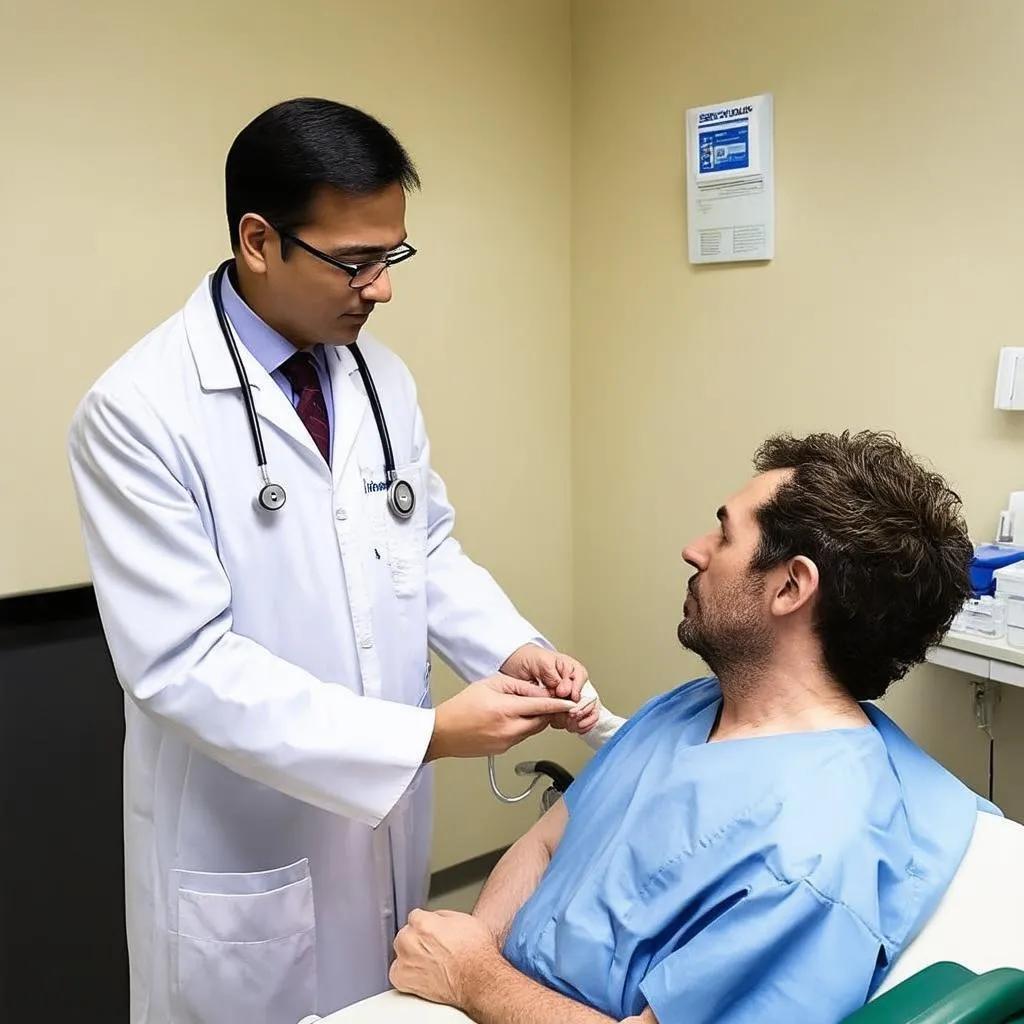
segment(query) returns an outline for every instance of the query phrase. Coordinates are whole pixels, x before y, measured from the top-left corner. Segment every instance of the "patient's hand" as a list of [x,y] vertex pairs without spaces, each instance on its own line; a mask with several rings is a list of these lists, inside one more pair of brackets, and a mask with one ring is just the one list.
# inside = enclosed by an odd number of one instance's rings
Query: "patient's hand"
[[552,728],[563,729],[571,733],[579,735],[585,735],[593,729],[598,721],[601,708],[600,701],[595,699],[587,707],[587,699],[585,695],[580,700],[582,714],[575,712],[568,712],[555,715],[551,717],[550,724]]
[[491,958],[502,959],[494,936],[481,921],[469,915],[448,911],[429,912],[415,909],[410,915],[407,924],[398,934],[393,947],[397,955],[389,974],[391,984],[400,991],[418,996],[433,1002],[459,1007],[464,1004],[467,979],[477,972]]

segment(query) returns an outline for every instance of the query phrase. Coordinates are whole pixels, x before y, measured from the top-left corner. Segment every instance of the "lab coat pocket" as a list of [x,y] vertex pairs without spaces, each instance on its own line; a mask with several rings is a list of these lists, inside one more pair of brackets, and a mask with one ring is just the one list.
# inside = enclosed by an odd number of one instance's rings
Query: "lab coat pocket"
[[415,506],[412,516],[407,520],[400,520],[386,511],[385,529],[389,563],[394,591],[398,597],[414,597],[423,593],[425,587],[426,571],[428,509],[427,476],[424,465],[413,463],[397,469],[399,477],[411,483],[415,496]]
[[179,872],[173,910],[176,921],[177,991],[176,1024],[244,1024],[255,1021],[288,1024],[317,1011],[317,981],[314,902],[308,862],[304,860],[289,867],[269,872],[226,874]]

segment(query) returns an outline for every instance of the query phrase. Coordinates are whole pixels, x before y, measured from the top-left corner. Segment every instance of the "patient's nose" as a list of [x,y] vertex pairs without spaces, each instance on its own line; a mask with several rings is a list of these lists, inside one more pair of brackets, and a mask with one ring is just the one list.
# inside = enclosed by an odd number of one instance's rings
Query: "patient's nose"
[[686,563],[697,569],[698,571],[702,571],[706,568],[708,559],[706,546],[699,541],[693,541],[682,550],[682,557]]

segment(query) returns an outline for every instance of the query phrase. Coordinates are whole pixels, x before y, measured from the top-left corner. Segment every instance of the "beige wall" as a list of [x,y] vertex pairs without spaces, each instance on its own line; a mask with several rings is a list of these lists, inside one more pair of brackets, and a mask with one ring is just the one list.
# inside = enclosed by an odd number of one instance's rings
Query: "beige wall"
[[[0,302],[4,311],[3,373],[0,377],[0,493],[18,498],[0,501],[0,594],[63,586],[87,579],[64,457],[66,423],[87,385],[139,336],[181,305],[201,278],[228,250],[222,195],[223,159],[234,133],[260,109],[289,95],[325,95],[362,105],[389,123],[408,146],[425,180],[423,193],[410,199],[409,229],[421,255],[395,273],[397,300],[375,318],[375,331],[406,358],[417,377],[436,458],[460,513],[459,537],[555,642],[571,643],[569,328],[570,45],[568,4],[536,0],[391,0],[385,12],[351,0],[202,0],[156,5],[127,0],[37,0],[3,5],[0,32],[0,225]],[[536,814],[536,801],[511,812],[487,797],[484,763],[442,764],[436,863],[439,867],[514,840]],[[533,742],[531,748],[578,764],[586,749],[563,736]],[[449,673],[437,673],[439,697],[455,688]],[[512,756],[501,761],[502,778],[510,780]]]
[[[575,639],[605,694],[623,713],[700,669],[678,650],[673,636],[686,575],[677,552],[689,537],[707,527],[719,502],[746,477],[754,446],[771,431],[853,427],[892,428],[913,450],[930,458],[960,488],[976,537],[989,540],[1007,492],[1023,484],[1024,418],[991,409],[998,347],[1019,342],[1020,240],[1024,235],[1018,98],[1024,94],[1024,5],[1015,0],[774,1],[581,0],[573,5],[573,459]],[[776,95],[777,258],[771,265],[696,269],[685,259],[684,109],[765,91]],[[985,786],[988,747],[972,722],[968,685],[961,676],[925,668],[894,690],[888,706],[907,729],[975,786]],[[1023,693],[1012,691],[1000,709],[996,796],[1015,816],[1024,816]]]
[[[409,228],[423,254],[397,274],[397,301],[377,316],[376,332],[406,357],[418,379],[436,455],[460,514],[459,536],[553,639],[585,657],[606,700],[622,713],[700,669],[673,642],[685,572],[677,551],[745,475],[755,443],[776,428],[892,427],[960,487],[979,538],[989,537],[1006,491],[1019,486],[1024,419],[990,409],[997,348],[1013,343],[1024,209],[1016,198],[1023,147],[1008,98],[1023,94],[1024,7],[1016,0],[905,0],[901,3],[720,0],[714,7],[678,0],[392,0],[384,23],[350,0],[197,0],[159,7],[122,0],[41,0],[3,6],[0,192],[0,293],[6,324],[0,394],[0,492],[19,496],[0,505],[0,594],[66,585],[86,579],[63,452],[67,419],[86,385],[138,336],[175,309],[226,248],[220,185],[225,148],[243,121],[284,95],[326,94],[364,105],[396,128],[420,166],[426,189],[410,203]],[[682,126],[685,107],[765,90],[776,95],[779,256],[770,266],[696,269],[686,264]],[[987,748],[971,721],[969,688],[959,675],[924,669],[897,688],[887,706],[943,761],[978,787],[985,784]],[[535,800],[509,810],[489,798],[483,762],[441,764],[435,866],[441,867],[513,840],[537,814]],[[1022,817],[1024,694],[1008,692],[1000,709],[997,798]],[[540,753],[578,769],[587,753],[579,741],[547,733],[500,761],[501,779],[512,789],[514,761]],[[44,373],[50,405],[40,417],[33,382]],[[449,672],[437,672],[438,699],[456,689]]]

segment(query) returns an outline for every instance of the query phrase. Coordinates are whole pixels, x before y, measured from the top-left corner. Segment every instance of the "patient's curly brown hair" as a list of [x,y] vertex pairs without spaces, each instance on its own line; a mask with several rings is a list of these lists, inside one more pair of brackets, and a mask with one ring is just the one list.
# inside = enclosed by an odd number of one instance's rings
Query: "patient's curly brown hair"
[[790,468],[794,473],[757,512],[762,537],[751,568],[760,573],[800,554],[812,560],[820,572],[815,621],[827,669],[858,700],[879,699],[891,683],[903,677],[947,631],[955,614],[971,592],[969,569],[973,551],[959,498],[942,477],[921,465],[887,432],[840,433],[818,433],[799,439],[787,434],[769,438],[756,453],[753,465],[760,472]]

